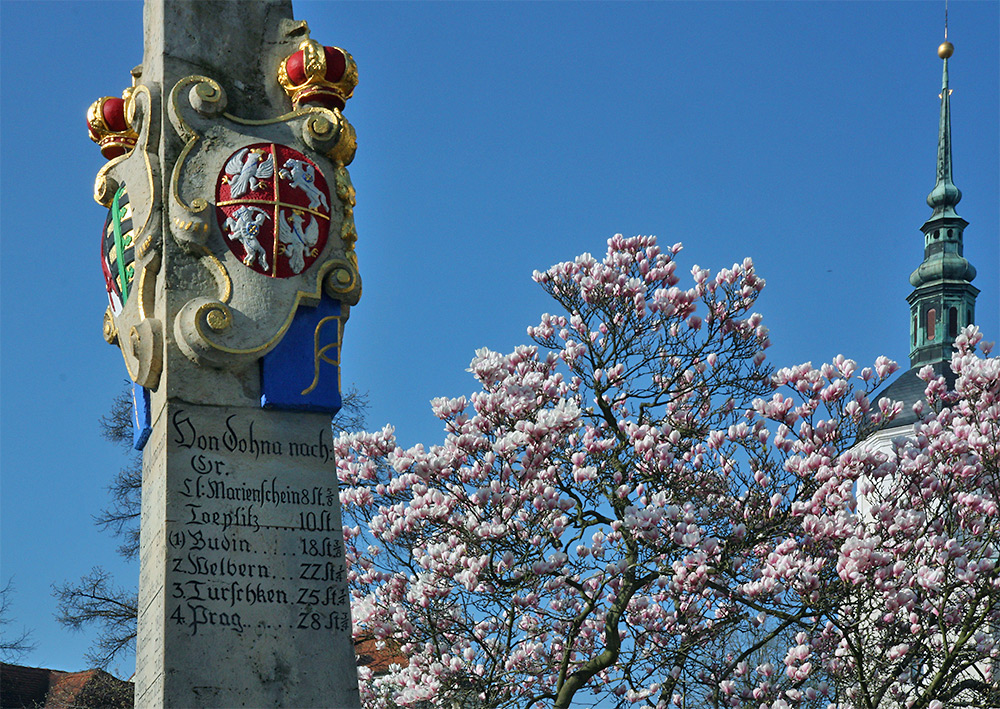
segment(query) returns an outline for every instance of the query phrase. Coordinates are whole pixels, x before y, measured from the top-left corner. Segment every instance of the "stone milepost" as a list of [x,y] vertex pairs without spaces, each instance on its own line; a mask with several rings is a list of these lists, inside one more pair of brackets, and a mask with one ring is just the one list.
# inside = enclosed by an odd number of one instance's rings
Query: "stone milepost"
[[137,707],[326,707],[354,709],[360,706],[330,421],[340,407],[340,352],[346,320],[361,294],[353,213],[355,194],[347,168],[356,150],[355,132],[342,112],[357,83],[357,66],[348,51],[312,40],[307,23],[294,20],[289,0],[145,0],[144,53],[121,96],[99,98],[87,113],[88,130],[107,161],[96,177],[94,198],[109,211],[99,236],[108,300],[102,333],[119,350],[133,385],[135,446],[143,452],[139,604],[135,686]]

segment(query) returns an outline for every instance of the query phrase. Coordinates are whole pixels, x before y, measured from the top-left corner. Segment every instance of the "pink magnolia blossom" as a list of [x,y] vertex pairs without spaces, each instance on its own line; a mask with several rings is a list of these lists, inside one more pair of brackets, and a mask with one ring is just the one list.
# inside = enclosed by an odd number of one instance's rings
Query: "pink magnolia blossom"
[[955,386],[926,374],[928,408],[910,437],[899,437],[887,451],[856,441],[902,411],[900,403],[871,398],[897,366],[883,357],[867,369],[842,356],[819,366],[804,364],[772,371],[764,363],[770,335],[752,308],[764,284],[749,259],[715,274],[694,266],[689,289],[676,274],[680,244],[662,251],[652,237],[617,237],[601,260],[587,254],[533,275],[560,308],[527,330],[534,343],[506,354],[480,349],[468,367],[481,389],[467,397],[434,400],[431,406],[444,425],[443,443],[402,449],[391,430],[341,436],[336,443],[355,633],[397,643],[408,661],[377,677],[365,672],[361,691],[366,707],[412,706],[458,700],[490,706],[567,706],[603,694],[617,706],[803,707],[929,706],[955,695],[970,705],[996,700],[993,672],[1000,650],[1000,527],[999,518],[1000,364],[984,354],[977,329],[962,332],[952,364]]

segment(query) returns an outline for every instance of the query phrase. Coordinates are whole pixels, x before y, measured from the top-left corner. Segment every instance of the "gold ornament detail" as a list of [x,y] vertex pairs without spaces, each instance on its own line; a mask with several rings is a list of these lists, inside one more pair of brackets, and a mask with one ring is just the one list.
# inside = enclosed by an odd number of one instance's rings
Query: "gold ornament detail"
[[333,131],[334,125],[324,116],[318,115],[308,118],[306,123],[311,133],[318,138],[322,139],[330,136]]
[[357,279],[356,271],[352,268],[349,262],[337,259],[333,262],[333,266],[331,270],[327,275],[324,285],[325,291],[337,300],[337,296],[345,294],[353,288]]
[[203,315],[206,323],[213,331],[221,332],[229,328],[232,323],[232,314],[228,307],[221,303],[212,303],[201,307],[199,310],[199,315]]
[[174,226],[185,231],[201,231],[207,233],[209,230],[209,226],[207,222],[198,222],[190,220],[186,221],[174,217],[173,222]]
[[357,148],[357,137],[355,129],[339,110],[334,110],[334,114],[339,120],[341,128],[335,144],[327,151],[327,155],[335,164],[348,165],[353,161]]
[[118,343],[118,334],[113,313],[109,305],[104,314],[103,323],[103,335],[106,342],[113,345]]
[[[126,119],[127,113],[123,104],[117,104],[121,100],[106,96],[98,99],[89,107],[86,116],[91,140],[99,145],[104,156],[109,159],[128,154],[135,146],[139,136]],[[121,112],[120,117],[125,123],[124,129],[118,129],[108,124],[107,115],[109,110],[114,113],[115,109],[107,109],[107,103],[112,100]]]
[[[134,154],[142,155],[147,181],[147,186],[151,201],[155,201],[155,183],[153,166],[148,148],[149,138],[148,120],[143,119],[151,106],[151,96],[147,86],[139,85],[126,90],[126,112],[130,125],[136,125],[137,121],[142,123],[137,143],[142,144],[138,152],[132,151],[111,160],[102,167],[95,178],[94,195],[95,201],[107,208],[111,207],[114,195],[120,185],[114,178],[109,175],[110,171]],[[151,229],[151,221],[154,210],[149,210],[143,223],[136,232],[135,239],[137,244],[136,253],[140,260],[148,253],[152,245],[155,230]],[[145,113],[140,112],[139,97],[144,99]]]
[[97,176],[95,180],[94,193],[94,198],[97,203],[106,208],[110,209],[113,203],[114,196],[120,186],[116,180],[108,175],[102,170]]
[[136,95],[144,92],[149,99],[149,93],[147,88],[139,84],[142,72],[142,67],[141,65],[131,69],[132,85],[123,91],[122,96],[124,103],[124,112],[126,121],[129,125],[134,127],[136,124],[136,105],[135,101]]
[[[319,321],[314,332],[314,347],[313,351],[314,377],[311,383],[300,395],[305,396],[315,389],[319,383],[321,372],[321,363],[326,363],[339,367],[339,347],[342,340],[343,322],[340,316],[328,316]],[[323,327],[332,322],[337,329],[337,336],[335,341],[321,346]],[[333,359],[328,355],[329,351],[334,353]]]
[[353,209],[356,204],[356,193],[347,170],[343,164],[339,164],[334,174],[334,180],[336,193],[341,202],[343,209],[343,220],[341,226],[341,237],[345,243],[345,247],[348,252],[353,252],[358,236],[353,215]]
[[[303,104],[314,100],[325,104],[328,98],[341,106],[351,97],[358,82],[357,66],[351,54],[338,47],[330,47],[333,51],[341,53],[346,64],[342,76],[335,80],[327,78],[328,67],[325,47],[311,38],[306,38],[300,44],[298,50],[280,63],[278,70],[278,81],[291,100],[294,108],[298,109]],[[300,52],[302,53],[301,76],[293,77],[289,75],[289,61]]]
[[227,103],[227,98],[220,86],[201,81],[191,88],[189,95],[189,101],[193,108],[200,113],[207,116],[213,116],[221,114],[225,110]]

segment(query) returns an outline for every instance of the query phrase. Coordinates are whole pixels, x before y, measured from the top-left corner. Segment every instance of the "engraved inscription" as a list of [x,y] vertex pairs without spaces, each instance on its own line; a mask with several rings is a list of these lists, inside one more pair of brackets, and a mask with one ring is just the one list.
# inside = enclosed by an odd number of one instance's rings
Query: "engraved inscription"
[[182,409],[175,412],[171,422],[174,435],[172,443],[181,448],[209,451],[248,454],[258,459],[262,456],[272,456],[307,457],[316,458],[324,462],[331,462],[333,455],[332,448],[324,441],[325,431],[319,431],[313,441],[285,441],[259,436],[259,428],[252,419],[242,426],[238,414],[230,414],[225,421],[225,430],[221,435],[200,431],[187,413]]
[[319,428],[309,435],[285,436],[260,424],[251,413],[229,414],[213,419],[179,407],[168,420],[168,441],[177,462],[167,499],[173,521],[166,539],[168,551],[166,594],[167,616],[186,636],[204,638],[217,633],[242,635],[252,628],[255,633],[342,633],[350,631],[350,608],[338,497],[329,429]]

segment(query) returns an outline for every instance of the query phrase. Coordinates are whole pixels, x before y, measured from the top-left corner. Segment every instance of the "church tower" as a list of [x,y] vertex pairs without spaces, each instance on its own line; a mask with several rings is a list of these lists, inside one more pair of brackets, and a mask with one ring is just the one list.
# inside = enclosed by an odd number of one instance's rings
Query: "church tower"
[[910,367],[885,389],[875,395],[874,400],[885,397],[904,403],[903,411],[892,421],[891,428],[876,435],[887,438],[899,434],[899,429],[911,427],[918,419],[911,406],[924,398],[925,382],[918,377],[918,372],[927,364],[951,383],[954,378],[950,365],[955,340],[963,328],[975,323],[975,300],[979,290],[971,284],[977,272],[963,254],[963,232],[968,223],[954,210],[963,195],[953,182],[950,97],[948,62],[954,51],[953,43],[946,41],[938,49],[938,55],[943,61],[943,71],[935,185],[926,200],[933,213],[920,229],[924,235],[924,259],[909,278],[914,290],[906,299],[910,306]]
[[954,51],[953,45],[946,41],[937,50],[943,61],[943,72],[935,186],[926,199],[933,212],[921,228],[924,235],[924,260],[909,278],[914,289],[907,299],[911,309],[910,326],[910,367],[918,368],[929,364],[939,370],[950,361],[955,338],[963,328],[974,323],[975,300],[979,291],[971,283],[977,272],[963,255],[963,230],[969,224],[956,213],[955,208],[963,195],[953,182],[952,161],[950,99],[948,62]]

